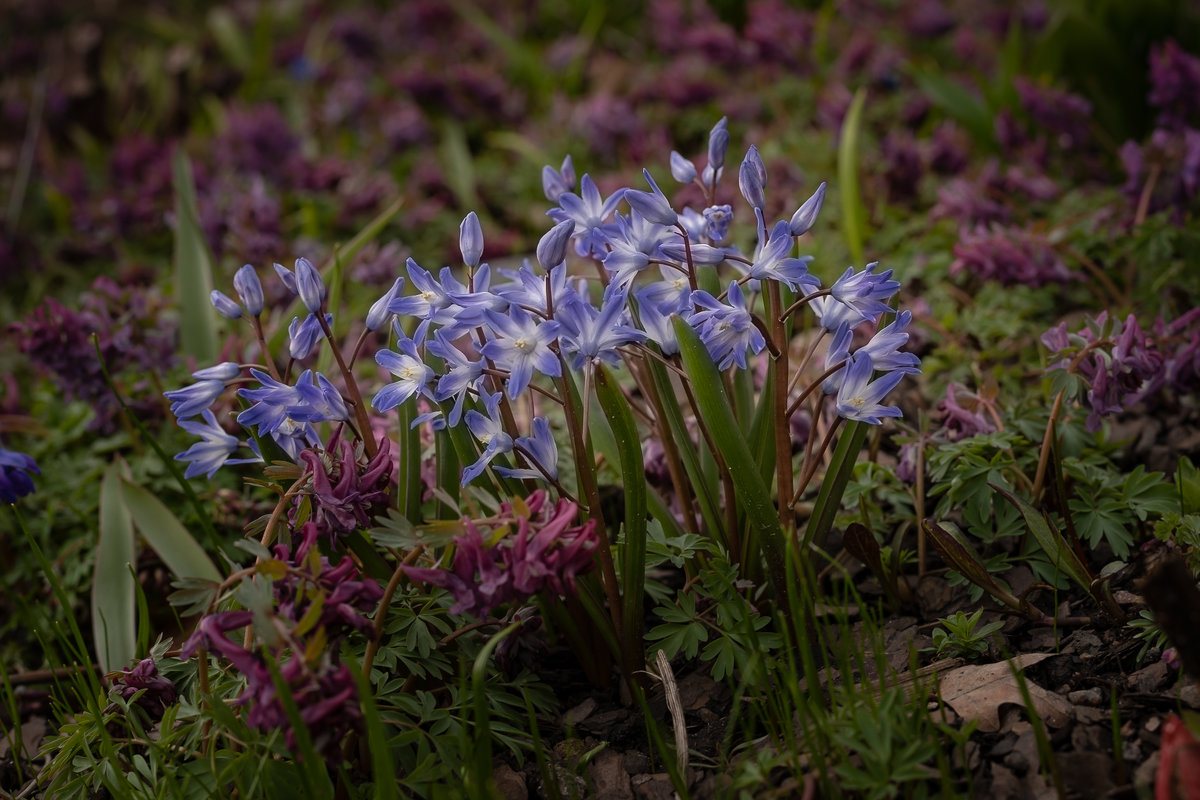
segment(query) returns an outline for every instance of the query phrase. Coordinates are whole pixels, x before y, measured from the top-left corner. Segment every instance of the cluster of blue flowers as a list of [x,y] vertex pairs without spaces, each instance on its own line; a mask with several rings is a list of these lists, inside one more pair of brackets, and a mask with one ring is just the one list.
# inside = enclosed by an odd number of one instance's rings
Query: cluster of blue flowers
[[[374,396],[372,407],[383,413],[411,400],[427,406],[413,424],[466,425],[479,444],[479,458],[462,471],[465,486],[503,454],[495,470],[505,476],[557,480],[557,447],[547,417],[529,414],[529,436],[516,436],[511,405],[539,386],[539,379],[561,380],[567,367],[588,373],[595,364],[617,364],[631,348],[651,348],[668,357],[679,350],[670,320],[682,317],[694,327],[720,369],[749,368],[748,358],[767,347],[772,321],[762,319],[760,297],[769,281],[787,288],[798,300],[788,313],[807,305],[817,317],[822,335],[832,335],[822,386],[842,418],[876,424],[901,412],[884,399],[905,374],[920,372],[917,356],[902,352],[911,315],[905,311],[854,350],[854,331],[876,327],[899,287],[890,270],[848,268],[828,289],[808,269],[811,258],[792,255],[799,240],[813,226],[825,197],[824,183],[790,218],[768,226],[763,218],[768,174],[756,147],[750,147],[739,169],[738,184],[756,222],[757,246],[748,257],[729,241],[733,207],[715,202],[730,140],[724,118],[710,133],[707,163],[701,170],[677,152],[671,155],[671,174],[678,181],[697,184],[711,203],[704,209],[676,209],[646,170],[647,191],[624,188],[605,198],[587,174],[578,181],[569,156],[560,168],[544,167],[543,186],[555,224],[537,244],[536,264],[527,259],[519,269],[494,269],[481,261],[485,245],[479,220],[472,211],[459,228],[465,283],[447,266],[436,276],[409,258],[405,272],[370,309],[365,326],[374,332],[391,323],[395,344],[378,352],[375,361],[395,378]],[[291,458],[316,442],[312,423],[350,418],[341,395],[325,376],[305,371],[293,386],[256,368],[249,372],[262,388],[241,388],[240,395],[255,404],[238,415],[238,422],[274,439]],[[238,440],[216,428],[207,407],[241,371],[236,364],[225,364],[195,373],[197,383],[167,395],[180,419],[203,412],[207,425],[188,423],[204,440],[177,457],[190,461],[189,475],[215,471],[234,451]],[[287,288],[300,296],[310,315],[289,327],[291,357],[306,358],[332,319],[324,310],[325,292],[319,274],[306,259],[297,259],[295,273],[275,265]],[[212,302],[225,317],[256,317],[262,311],[262,289],[249,265],[234,280],[241,304],[215,291]],[[602,291],[592,292],[587,280],[567,275],[570,250],[601,265]],[[734,274],[719,294],[699,288],[698,269],[726,264]]]

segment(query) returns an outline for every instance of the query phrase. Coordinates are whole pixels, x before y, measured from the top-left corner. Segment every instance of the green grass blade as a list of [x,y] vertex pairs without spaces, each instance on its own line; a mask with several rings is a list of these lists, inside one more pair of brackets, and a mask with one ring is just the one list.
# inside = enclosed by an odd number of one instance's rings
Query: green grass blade
[[859,176],[858,152],[866,94],[865,88],[860,88],[856,93],[842,125],[838,151],[838,165],[839,187],[842,204],[842,219],[845,238],[853,263],[859,264],[863,262],[866,231],[866,216],[862,203]]
[[690,377],[699,412],[709,430],[714,432],[715,445],[720,450],[737,492],[739,505],[762,545],[772,583],[780,597],[786,591],[784,538],[774,501],[766,483],[762,480],[748,444],[743,435],[731,408],[720,373],[696,331],[682,319],[674,318],[674,326],[685,371]]
[[395,766],[379,711],[375,702],[372,688],[358,665],[353,659],[347,659],[346,663],[355,681],[363,713],[363,719],[366,730],[367,746],[371,755],[372,777],[374,784],[374,799],[379,800],[395,800],[398,796]]
[[625,640],[622,644],[626,652],[640,658],[643,650],[642,625],[644,602],[647,500],[647,489],[639,433],[629,405],[613,377],[603,365],[597,365],[594,381],[596,396],[609,423],[616,442],[624,491],[625,537],[622,558],[622,630]]
[[177,578],[199,578],[220,583],[223,577],[211,560],[185,527],[157,497],[145,489],[122,479],[120,488],[123,500],[137,529]]
[[99,507],[99,540],[96,551],[91,600],[93,623],[93,641],[101,668],[106,672],[125,667],[137,652],[135,605],[135,583],[129,567],[136,563],[134,524],[121,490],[121,463],[115,460],[106,471],[101,484]]
[[805,543],[823,548],[841,504],[842,498],[869,428],[868,424],[858,421],[849,421],[842,432],[834,452],[830,467],[823,480],[805,536]]
[[179,304],[179,325],[182,352],[195,358],[200,365],[208,365],[215,361],[218,353],[218,343],[214,317],[209,301],[213,286],[211,258],[199,221],[191,166],[187,156],[180,148],[173,155],[172,165],[175,193],[175,237],[174,253],[176,273],[176,294]]

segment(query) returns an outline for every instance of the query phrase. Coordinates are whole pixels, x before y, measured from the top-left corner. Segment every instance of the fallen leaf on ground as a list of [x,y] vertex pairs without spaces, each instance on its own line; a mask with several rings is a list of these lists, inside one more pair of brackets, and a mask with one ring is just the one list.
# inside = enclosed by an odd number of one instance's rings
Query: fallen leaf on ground
[[[1002,704],[1011,703],[1024,706],[1025,702],[1009,663],[1004,661],[986,665],[964,666],[940,676],[939,683],[942,700],[952,707],[957,714],[967,720],[979,720],[979,731],[996,732],[1000,729],[999,709]],[[1062,727],[1072,718],[1073,706],[1061,696],[1049,692],[1025,678],[1026,685],[1036,713],[1051,727]],[[1052,654],[1026,654],[1013,659],[1012,664],[1019,670],[1045,659]]]

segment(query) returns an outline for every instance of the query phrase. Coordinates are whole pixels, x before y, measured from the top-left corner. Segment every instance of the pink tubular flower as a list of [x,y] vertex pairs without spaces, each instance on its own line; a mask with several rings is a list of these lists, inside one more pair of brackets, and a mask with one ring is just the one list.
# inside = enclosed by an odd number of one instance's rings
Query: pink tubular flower
[[[305,468],[304,479],[310,479],[312,483],[310,499],[313,507],[312,517],[323,535],[333,538],[367,526],[371,523],[374,511],[386,503],[394,462],[390,455],[390,439],[385,436],[380,439],[378,453],[360,466],[360,455],[352,443],[343,439],[341,427],[330,439],[323,453],[308,448],[299,454]],[[295,520],[296,508],[291,515]]]
[[574,591],[575,579],[593,566],[592,554],[598,544],[594,519],[574,526],[578,505],[563,498],[551,506],[544,490],[538,490],[523,501],[504,503],[496,516],[486,521],[491,528],[486,537],[474,520],[465,520],[466,533],[455,538],[455,552],[450,569],[404,567],[410,579],[442,587],[449,591],[455,600],[450,612],[484,618],[500,605],[522,603],[543,590],[561,596]]

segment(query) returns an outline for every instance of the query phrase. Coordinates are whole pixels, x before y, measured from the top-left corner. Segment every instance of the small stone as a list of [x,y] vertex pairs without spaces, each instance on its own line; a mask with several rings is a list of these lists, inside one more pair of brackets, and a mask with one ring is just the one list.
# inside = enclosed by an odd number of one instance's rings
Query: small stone
[[1152,717],[1145,723],[1144,728],[1147,732],[1154,733],[1158,731],[1162,723],[1161,719],[1157,717]]
[[570,727],[574,727],[591,715],[597,706],[597,702],[594,698],[590,697],[565,713],[563,719],[564,724]]
[[1078,705],[1099,706],[1103,701],[1104,697],[1102,692],[1097,686],[1089,689],[1073,691],[1067,693],[1067,698],[1070,702]]
[[633,791],[633,796],[642,800],[673,800],[676,795],[668,774],[664,773],[636,775],[631,780]]
[[524,774],[515,771],[508,765],[502,763],[494,769],[492,777],[498,795],[505,800],[528,800],[528,792]]
[[1159,661],[1129,675],[1127,679],[1127,685],[1131,690],[1143,693],[1151,693],[1160,688],[1167,680],[1169,669],[1165,663]]
[[1200,710],[1200,683],[1188,681],[1178,692],[1178,696],[1181,703],[1194,710]]
[[611,750],[605,750],[596,756],[589,769],[596,800],[622,800],[629,797],[632,792],[630,777],[626,767],[624,754]]

